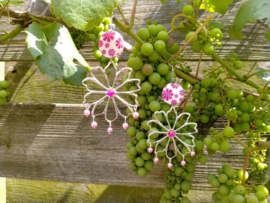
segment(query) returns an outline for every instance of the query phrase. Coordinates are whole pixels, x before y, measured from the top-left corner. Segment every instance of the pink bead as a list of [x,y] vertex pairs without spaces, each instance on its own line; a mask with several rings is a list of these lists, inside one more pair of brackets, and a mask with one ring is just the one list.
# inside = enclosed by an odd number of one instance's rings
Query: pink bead
[[190,154],[193,158],[195,156],[195,152],[193,151],[191,151]]
[[84,114],[87,118],[90,114],[90,111],[87,109],[85,111],[84,109]]
[[132,116],[133,114],[133,118],[135,118],[135,119],[139,117],[139,113],[137,112],[133,112]]
[[96,128],[98,126],[97,122],[93,121],[91,124],[92,129],[93,128]]
[[115,93],[112,89],[108,89],[110,90],[107,90],[107,96],[112,97],[113,97]]
[[168,133],[169,138],[170,137],[174,137],[175,136],[175,132],[172,130],[171,129]]
[[146,150],[150,153],[154,152],[153,151],[153,148],[150,147]]
[[158,163],[159,159],[156,157],[153,159],[154,163]]
[[113,128],[111,127],[110,126],[107,130],[107,131],[110,135],[113,131]]
[[122,126],[122,127],[125,131],[129,126],[128,123],[123,123]]
[[183,159],[181,162],[182,167],[183,166],[187,165],[186,164],[186,163]]
[[172,163],[168,163],[168,168],[170,168],[170,170],[173,166],[173,164]]

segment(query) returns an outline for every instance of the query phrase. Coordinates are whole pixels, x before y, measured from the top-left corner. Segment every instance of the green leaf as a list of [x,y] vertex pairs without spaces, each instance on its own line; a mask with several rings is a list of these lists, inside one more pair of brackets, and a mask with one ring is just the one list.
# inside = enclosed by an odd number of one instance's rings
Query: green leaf
[[265,38],[270,42],[270,29],[266,30],[265,34]]
[[210,22],[208,23],[209,27],[212,27],[222,29],[225,27],[226,27],[226,25],[218,22]]
[[[20,5],[24,3],[24,1],[14,0],[12,0],[8,3],[11,5]],[[0,4],[6,5],[5,4],[9,1],[5,0],[0,0]]]
[[[86,77],[86,68],[90,68],[86,61],[85,61],[76,48],[73,42],[69,32],[65,26],[56,22],[50,24],[41,28],[35,21],[26,29],[27,36],[26,40],[28,49],[32,55],[32,56],[36,58],[35,64],[36,63],[42,73],[55,80],[63,80],[66,84],[77,85],[81,85],[81,81]],[[82,66],[78,65],[74,63],[75,58]]]
[[234,40],[243,39],[245,38],[243,37],[241,31],[239,31],[235,32],[233,28],[234,27],[229,27],[228,30],[228,32],[230,39],[236,39]]
[[117,7],[117,3],[125,1],[126,0],[69,0],[51,0],[51,5],[53,9],[55,16],[62,18],[66,22],[68,26],[84,31],[91,30],[94,26],[98,26],[103,20],[103,18],[111,16],[114,8]]
[[[232,0],[206,0],[207,8],[207,11],[210,12],[215,12],[219,13],[223,15],[228,11],[229,5],[234,1]],[[200,9],[205,9],[205,4],[204,2],[205,0],[203,0],[201,4]]]
[[[266,81],[270,81],[270,72],[265,72],[257,74],[257,78],[258,77]],[[270,69],[266,69],[259,67],[257,67],[256,70],[256,72],[265,71],[263,70],[268,70]]]
[[249,0],[242,5],[238,11],[235,17],[233,25],[233,28],[235,32],[241,31],[241,30],[245,25],[247,23],[251,21],[253,22],[258,19],[268,18],[266,22],[269,26],[270,24],[270,20],[269,22],[270,15],[269,17],[270,4],[269,0]]
[[166,0],[158,0],[164,5],[166,2]]
[[181,0],[176,0],[176,1],[179,5],[181,2]]

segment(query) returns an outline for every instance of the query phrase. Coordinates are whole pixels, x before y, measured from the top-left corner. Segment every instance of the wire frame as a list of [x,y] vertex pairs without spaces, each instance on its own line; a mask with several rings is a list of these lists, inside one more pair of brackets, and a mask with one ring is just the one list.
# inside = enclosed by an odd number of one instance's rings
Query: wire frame
[[[109,127],[111,127],[113,122],[120,116],[124,118],[124,124],[127,125],[126,121],[129,116],[132,115],[134,116],[134,113],[137,113],[137,109],[139,105],[138,100],[137,102],[138,95],[134,93],[141,90],[140,84],[140,80],[135,78],[130,79],[133,69],[129,67],[125,67],[120,70],[115,66],[111,59],[108,65],[104,69],[100,66],[94,67],[91,68],[90,73],[91,76],[84,79],[82,83],[85,87],[87,92],[84,96],[84,100],[83,102],[86,111],[89,111],[89,113],[93,119],[92,123],[95,122],[95,117],[99,116],[104,115],[105,119],[109,124]],[[117,86],[116,81],[120,74],[126,71],[129,71],[128,77],[126,81]],[[107,75],[106,70],[112,66],[115,70],[115,75],[113,83],[111,85]],[[108,110],[110,101],[112,100],[115,111],[115,116],[113,119],[109,119],[107,115]],[[125,85],[134,82],[135,82],[138,89],[134,90],[124,91],[119,90]],[[99,94],[104,96],[97,100],[91,103],[87,103],[86,98],[93,94]],[[123,104],[132,112],[127,115],[125,115],[119,110],[118,103],[119,102]],[[102,84],[99,80],[93,73],[93,71],[98,71],[104,76],[106,85]],[[101,113],[97,114],[95,113],[97,106],[106,100],[108,99],[104,109]],[[86,82],[89,81],[102,88],[102,90],[96,90],[88,88]],[[129,95],[134,98],[135,104],[131,104],[122,97],[125,95]]]

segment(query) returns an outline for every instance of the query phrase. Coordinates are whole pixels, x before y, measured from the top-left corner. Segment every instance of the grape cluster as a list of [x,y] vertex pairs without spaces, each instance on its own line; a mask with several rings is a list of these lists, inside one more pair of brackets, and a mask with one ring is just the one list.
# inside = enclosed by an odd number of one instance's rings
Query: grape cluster
[[229,61],[227,61],[233,68],[237,70],[242,68],[243,65],[241,61],[237,58],[236,57],[236,53],[232,52],[234,53],[231,53],[231,55],[229,59]]
[[1,81],[0,84],[0,105],[5,105],[7,101],[7,98],[10,94],[10,92],[7,88],[9,87],[9,82],[7,81]]
[[[247,186],[243,186],[240,184],[243,177],[243,170],[239,170],[237,171],[229,165],[225,164],[220,168],[218,170],[218,177],[214,174],[209,174],[207,178],[208,182],[210,183],[212,187],[218,189],[212,196],[212,200],[215,202],[221,202],[248,203],[252,203],[267,202],[266,199],[269,193],[267,188],[263,185],[255,186],[250,188]],[[246,171],[245,175],[245,179],[248,180],[248,174]]]

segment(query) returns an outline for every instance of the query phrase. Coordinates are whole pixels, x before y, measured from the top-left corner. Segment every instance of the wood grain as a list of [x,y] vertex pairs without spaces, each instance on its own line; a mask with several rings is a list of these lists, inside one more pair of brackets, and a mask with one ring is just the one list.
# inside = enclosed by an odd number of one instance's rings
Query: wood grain
[[[236,41],[230,40],[226,30],[224,30],[223,48],[217,48],[216,52],[222,57],[230,55],[231,52],[235,52],[241,60],[247,60],[264,61],[269,60],[270,54],[270,48],[268,43],[264,37],[264,33],[267,29],[267,26],[261,21],[256,21],[253,25],[248,24],[243,30],[243,35],[246,39]],[[164,25],[169,30],[171,27],[171,20],[175,15],[180,13],[182,7],[188,0],[184,0],[178,5],[175,0],[169,1],[164,5],[163,5],[155,0],[147,0],[149,1],[140,0],[137,5],[137,11],[133,29],[135,32],[141,27],[146,25],[146,20],[149,19],[154,20]],[[35,60],[27,50],[25,45],[21,45],[1,44],[0,49],[0,60],[5,61],[31,61]],[[227,25],[232,25],[236,13],[243,1],[238,0],[229,6],[228,12],[223,16],[219,14],[214,14],[213,22],[218,21]],[[94,61],[95,59],[92,51],[93,43],[88,42],[83,45],[80,51],[84,58],[88,61]],[[33,13],[47,15],[49,14],[49,6],[42,1],[36,1],[31,11]],[[133,0],[128,0],[121,4],[122,9],[125,16],[128,20],[130,17],[133,4]],[[191,45],[183,52],[185,60],[198,60],[199,54],[194,53],[191,49]],[[181,47],[185,42],[185,34],[175,31],[171,36]],[[7,18],[3,17],[0,21],[2,29],[8,32],[15,28],[8,23]],[[26,37],[26,33],[22,33],[12,40],[17,41],[24,42]],[[26,0],[24,4],[16,8],[16,10],[27,10],[30,0]],[[123,34],[124,39],[131,44],[134,45],[134,40],[127,35]],[[120,58],[120,60],[128,60],[128,53],[123,53]],[[117,18],[121,18],[116,8],[113,13]],[[203,11],[199,11],[199,18],[204,19]],[[210,56],[204,56],[202,60],[211,60]],[[180,19],[176,20],[176,24],[180,22]]]

